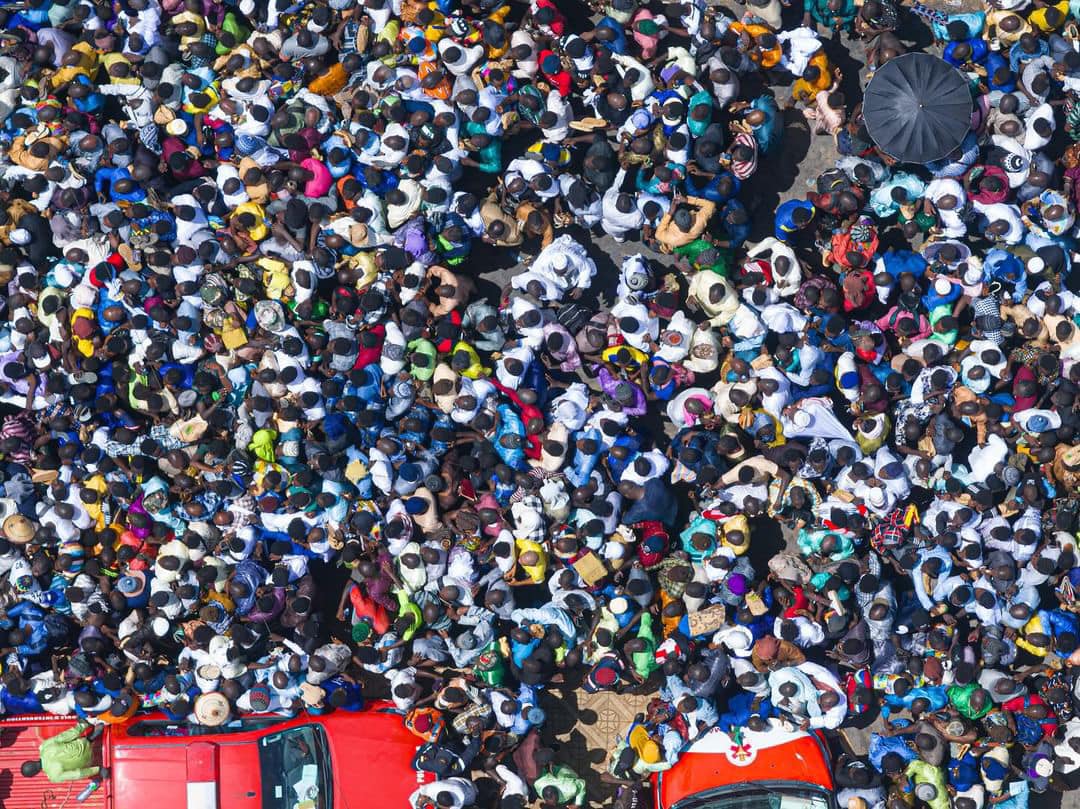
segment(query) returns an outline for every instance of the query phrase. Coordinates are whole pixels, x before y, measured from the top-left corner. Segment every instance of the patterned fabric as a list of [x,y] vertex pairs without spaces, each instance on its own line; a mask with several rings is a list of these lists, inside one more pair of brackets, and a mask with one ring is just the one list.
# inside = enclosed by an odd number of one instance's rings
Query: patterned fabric
[[[879,553],[884,553],[903,544],[908,535],[908,531],[904,524],[904,509],[897,508],[881,519],[878,525],[873,528],[870,538],[871,547]],[[868,606],[872,598],[872,594],[868,599],[866,604],[862,604],[863,598],[867,595],[857,592],[861,606]],[[877,564],[880,571],[880,559]],[[876,558],[872,553],[871,558]]]
[[[153,425],[149,431],[149,439],[157,443],[165,452],[182,448],[185,444],[171,435],[167,425]],[[136,455],[141,453],[142,438],[137,441],[127,444],[116,441],[106,441],[105,451],[112,458],[128,455]]]
[[33,458],[32,449],[33,440],[36,434],[34,424],[30,417],[24,413],[6,416],[0,429],[0,440],[12,438],[20,440],[19,446],[6,454],[7,459],[16,463],[29,464]]

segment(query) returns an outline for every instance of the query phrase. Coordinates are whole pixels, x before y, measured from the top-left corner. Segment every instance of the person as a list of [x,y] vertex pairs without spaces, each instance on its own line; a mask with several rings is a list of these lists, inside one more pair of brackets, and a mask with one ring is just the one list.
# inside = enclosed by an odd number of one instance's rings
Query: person
[[[479,2],[124,0],[104,4],[33,0],[0,9],[0,667],[0,708],[12,718],[43,713],[122,728],[158,711],[190,737],[254,718],[391,710],[417,741],[417,784],[397,784],[401,806],[464,809],[478,804],[580,806],[595,798],[582,760],[552,745],[551,700],[577,692],[648,695],[646,708],[615,735],[604,775],[620,788],[618,806],[635,806],[643,779],[673,767],[696,739],[728,736],[737,753],[761,734],[838,733],[883,721],[836,771],[841,803],[858,808],[1007,806],[1076,786],[1080,466],[1080,310],[1075,269],[1080,140],[1080,59],[1075,52],[1077,4],[983,0],[946,12],[922,3],[754,0],[746,5],[654,0]],[[873,75],[918,50],[939,55],[962,74],[973,101],[961,143],[927,165],[899,164],[863,119],[860,63]],[[25,768],[74,779],[94,774],[83,724]],[[820,140],[803,150],[802,126]]]
[[21,775],[26,778],[31,778],[42,772],[53,783],[57,784],[97,777],[107,779],[109,775],[108,768],[92,765],[93,753],[92,740],[98,737],[103,729],[102,725],[94,726],[87,722],[81,720],[72,727],[44,740],[40,745],[38,759],[24,762],[21,767]]

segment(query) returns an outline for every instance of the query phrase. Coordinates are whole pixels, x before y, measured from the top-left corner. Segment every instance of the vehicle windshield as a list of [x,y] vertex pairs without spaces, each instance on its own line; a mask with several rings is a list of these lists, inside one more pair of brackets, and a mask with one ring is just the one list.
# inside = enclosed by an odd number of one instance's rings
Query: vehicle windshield
[[331,781],[329,752],[324,733],[318,725],[308,725],[265,736],[258,741],[263,797],[262,808],[269,809],[332,809]]
[[767,784],[742,785],[735,787],[729,787],[694,796],[678,803],[674,809],[832,809],[832,802],[828,794],[820,788],[806,785],[779,782]]

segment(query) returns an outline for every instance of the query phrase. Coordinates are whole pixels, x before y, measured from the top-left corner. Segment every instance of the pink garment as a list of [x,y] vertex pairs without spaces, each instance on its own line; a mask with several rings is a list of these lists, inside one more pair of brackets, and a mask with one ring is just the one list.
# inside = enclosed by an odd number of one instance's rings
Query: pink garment
[[830,91],[822,90],[815,95],[815,107],[804,109],[804,114],[808,121],[812,134],[832,134],[840,129],[844,123],[844,112],[830,107],[827,102]]
[[[490,492],[482,495],[476,504],[476,510],[489,509],[499,511],[500,506],[494,496]],[[498,537],[505,525],[500,516],[495,522],[488,524],[482,525],[482,531],[489,536],[494,537]]]
[[305,184],[303,192],[306,197],[317,198],[325,196],[328,192],[333,182],[333,178],[328,169],[321,161],[310,157],[301,161],[301,166],[314,174],[314,178]]
[[634,40],[641,49],[641,59],[648,61],[655,57],[660,40],[659,35],[647,35],[640,32],[636,29],[636,23],[645,20],[653,20],[661,23],[663,18],[657,19],[648,9],[640,8],[631,19],[630,28]]
[[[543,327],[546,348],[551,357],[559,362],[559,369],[564,372],[571,372],[583,366],[575,340],[563,326],[556,321],[547,324]],[[546,342],[551,333],[560,333],[564,339],[563,348],[554,352]]]
[[682,416],[687,427],[693,426],[700,421],[700,416],[691,412],[686,408],[686,404],[692,399],[700,401],[704,406],[706,414],[714,412],[714,404],[711,398],[706,394],[693,394],[682,402]]
[[1013,379],[1013,385],[1012,390],[1015,399],[1013,413],[1014,417],[1023,411],[1034,407],[1038,400],[1038,396],[1022,396],[1018,395],[1018,390],[1020,382],[1037,382],[1037,379],[1033,371],[1028,366],[1020,364]]

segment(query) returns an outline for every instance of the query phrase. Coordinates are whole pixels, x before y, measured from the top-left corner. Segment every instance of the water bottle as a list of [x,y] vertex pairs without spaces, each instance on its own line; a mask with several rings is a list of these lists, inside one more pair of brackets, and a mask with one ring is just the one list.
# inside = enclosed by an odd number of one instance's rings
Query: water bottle
[[76,796],[75,800],[78,802],[83,802],[86,800],[95,792],[100,788],[102,782],[99,780],[94,780],[87,784],[87,786]]

